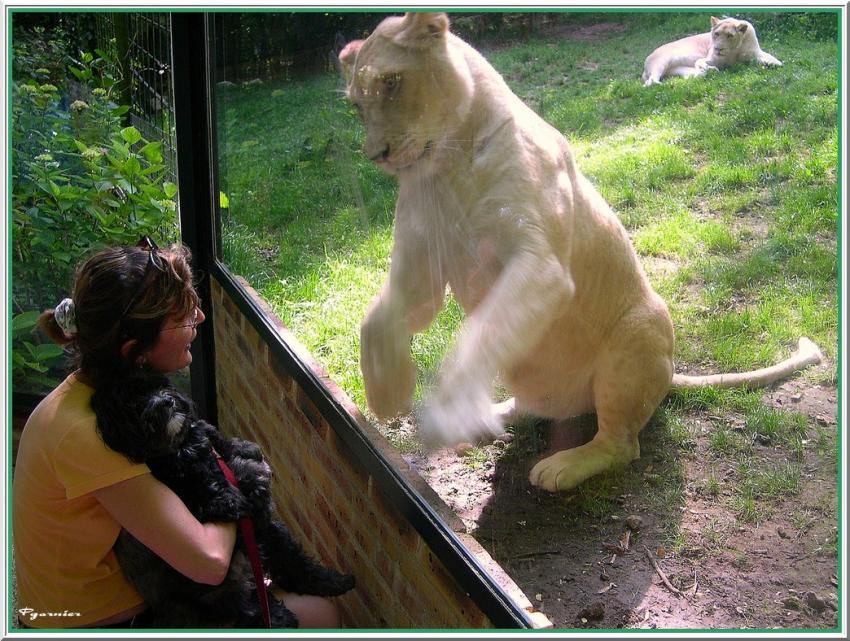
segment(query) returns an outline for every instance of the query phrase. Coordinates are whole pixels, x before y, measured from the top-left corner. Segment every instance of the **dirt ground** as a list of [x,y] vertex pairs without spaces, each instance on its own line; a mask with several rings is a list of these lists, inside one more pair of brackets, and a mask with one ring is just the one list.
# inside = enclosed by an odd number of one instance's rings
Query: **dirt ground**
[[[577,490],[555,495],[532,487],[526,479],[531,466],[547,451],[548,427],[537,423],[516,429],[502,440],[464,452],[448,449],[428,454],[409,454],[405,457],[464,522],[471,533],[557,628],[824,629],[838,627],[837,574],[836,455],[814,445],[817,439],[836,431],[837,393],[835,386],[806,383],[801,376],[765,392],[764,404],[806,415],[807,427],[803,447],[801,483],[794,492],[778,501],[763,519],[740,521],[734,511],[733,491],[740,478],[735,460],[726,460],[709,447],[711,433],[722,420],[734,425],[738,418],[693,411],[686,419],[695,435],[687,450],[675,449],[651,422],[641,435],[642,456],[631,464],[633,474],[622,477],[641,479],[627,487],[609,489],[599,509],[590,509]],[[788,453],[768,441],[754,443],[751,457],[781,462]],[[703,491],[708,477],[721,479],[711,496]],[[395,430],[413,430],[402,423]]]

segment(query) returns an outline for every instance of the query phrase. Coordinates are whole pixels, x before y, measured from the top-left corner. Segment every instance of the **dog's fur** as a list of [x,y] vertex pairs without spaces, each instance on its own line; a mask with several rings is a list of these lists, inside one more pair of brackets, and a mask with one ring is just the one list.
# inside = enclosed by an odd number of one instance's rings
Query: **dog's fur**
[[[420,420],[422,438],[430,445],[453,444],[503,432],[503,422],[521,412],[560,420],[596,410],[599,431],[589,443],[546,457],[531,469],[530,482],[547,490],[566,489],[599,472],[639,457],[638,435],[670,388],[673,371],[673,325],[665,302],[652,290],[622,223],[578,168],[566,139],[518,99],[491,65],[473,48],[449,32],[446,14],[415,13],[385,19],[366,40],[353,41],[339,54],[350,80],[347,91],[366,127],[365,153],[400,182],[389,277],[361,325],[361,365],[369,406],[380,420],[409,412],[417,374],[410,353],[411,336],[427,327],[442,307],[448,284],[467,316],[453,353],[444,362],[436,391],[427,400]],[[491,401],[496,376],[516,395],[512,400],[493,406]],[[768,380],[747,374],[746,383]]]
[[[173,490],[200,522],[230,522],[248,516],[252,519],[264,570],[279,587],[290,592],[335,596],[353,588],[354,578],[323,567],[310,558],[282,524],[274,518],[270,489],[271,471],[258,445],[249,441],[223,437],[214,426],[196,417],[192,403],[169,384],[164,376],[136,371],[93,395],[92,404],[104,443],[134,461],[147,463],[153,475]],[[114,548],[123,572],[154,611],[153,628],[190,628],[213,627],[257,628],[264,627],[255,584],[245,545],[240,533],[226,579],[218,586],[199,584],[182,575],[123,529]],[[268,592],[272,628],[298,627],[296,616]],[[238,489],[230,484],[216,462],[215,451],[224,459],[238,481]]]
[[756,62],[769,66],[782,66],[778,59],[761,49],[753,25],[747,21],[730,18],[719,19],[711,16],[711,31],[686,37],[663,45],[654,50],[646,59],[642,78],[646,86],[660,83],[665,76],[691,77],[704,75],[708,70],[718,70],[739,63]]

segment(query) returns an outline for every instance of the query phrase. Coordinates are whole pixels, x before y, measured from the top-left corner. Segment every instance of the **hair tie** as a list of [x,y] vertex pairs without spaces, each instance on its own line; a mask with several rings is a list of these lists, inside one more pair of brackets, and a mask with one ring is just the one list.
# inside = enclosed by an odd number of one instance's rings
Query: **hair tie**
[[56,323],[68,337],[72,337],[77,333],[77,329],[75,317],[75,306],[73,300],[69,298],[64,298],[54,309],[54,319]]

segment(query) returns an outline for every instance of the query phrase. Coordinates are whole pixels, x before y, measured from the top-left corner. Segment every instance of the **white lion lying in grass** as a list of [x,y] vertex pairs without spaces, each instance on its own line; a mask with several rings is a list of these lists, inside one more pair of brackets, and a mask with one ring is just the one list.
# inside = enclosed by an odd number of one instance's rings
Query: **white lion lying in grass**
[[642,77],[646,86],[660,83],[663,77],[668,76],[690,77],[703,75],[710,69],[717,70],[738,63],[754,61],[769,66],[782,66],[778,59],[761,49],[753,25],[746,21],[732,18],[718,19],[711,16],[711,31],[682,38],[659,47],[646,58]]

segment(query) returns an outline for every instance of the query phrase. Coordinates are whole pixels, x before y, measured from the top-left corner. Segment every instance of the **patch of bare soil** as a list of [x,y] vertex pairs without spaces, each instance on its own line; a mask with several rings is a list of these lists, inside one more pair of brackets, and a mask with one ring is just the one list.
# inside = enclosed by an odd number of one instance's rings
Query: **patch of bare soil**
[[[811,385],[798,378],[767,391],[765,404],[805,415],[807,426],[802,448],[800,485],[756,519],[740,519],[735,512],[735,489],[742,481],[738,462],[710,447],[712,435],[720,425],[735,431],[735,416],[718,417],[699,410],[685,417],[693,437],[686,447],[675,447],[652,422],[641,434],[642,455],[623,478],[641,479],[627,487],[614,487],[595,510],[579,495],[583,488],[555,495],[533,488],[526,478],[531,467],[547,450],[548,425],[531,423],[495,443],[465,451],[448,449],[426,454],[404,456],[464,522],[468,529],[557,628],[830,629],[837,628],[837,586],[836,455],[822,443],[834,443],[837,412],[836,387]],[[751,460],[783,462],[788,451],[766,439],[754,439]]]
[[610,37],[613,34],[622,33],[628,30],[629,26],[623,23],[611,22],[601,22],[596,24],[576,25],[560,25],[544,30],[547,36],[564,38],[570,40],[590,42]]

